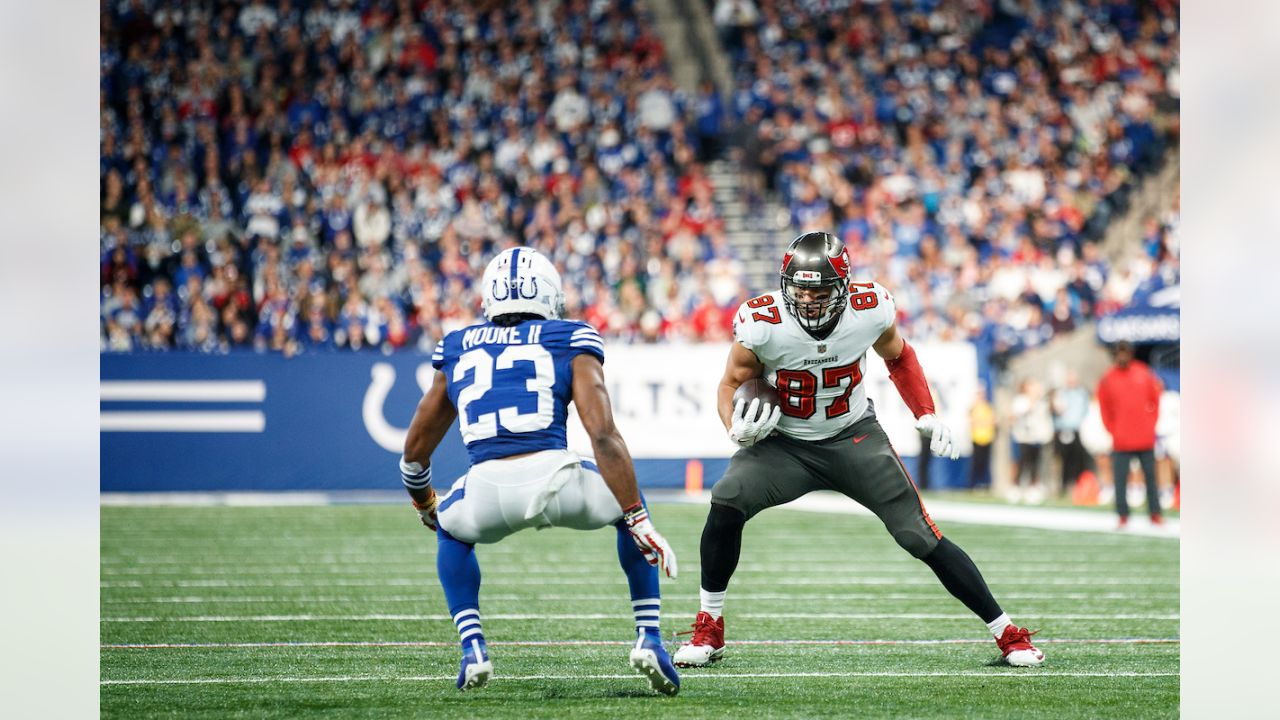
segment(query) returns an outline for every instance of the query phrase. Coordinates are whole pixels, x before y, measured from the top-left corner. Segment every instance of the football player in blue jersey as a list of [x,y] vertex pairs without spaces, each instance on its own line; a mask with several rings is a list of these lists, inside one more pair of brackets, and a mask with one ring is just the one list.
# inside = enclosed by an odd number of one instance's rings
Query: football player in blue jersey
[[[588,324],[560,319],[564,297],[559,274],[547,258],[528,247],[504,250],[490,262],[482,278],[483,323],[447,334],[434,352],[435,381],[417,406],[400,464],[403,481],[424,524],[438,534],[437,571],[462,644],[462,659],[457,685],[461,691],[483,686],[493,673],[482,630],[478,599],[481,576],[473,545],[493,543],[525,528],[564,527],[585,530],[615,526],[619,560],[628,581],[637,631],[629,662],[661,693],[675,696],[681,683],[659,633],[659,567],[672,579],[677,575],[677,560],[669,544],[654,528],[637,485],[628,448],[615,426],[603,376],[603,343],[597,332]],[[430,456],[456,417],[471,461],[471,469],[440,497],[432,490]],[[594,461],[567,450],[566,423],[569,402],[573,402],[594,449]]]

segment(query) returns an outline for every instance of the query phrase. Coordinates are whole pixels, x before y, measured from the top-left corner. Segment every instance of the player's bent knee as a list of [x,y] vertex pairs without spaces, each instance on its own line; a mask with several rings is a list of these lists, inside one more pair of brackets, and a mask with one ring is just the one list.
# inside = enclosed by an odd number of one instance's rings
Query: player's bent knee
[[712,505],[714,508],[717,504],[724,505],[734,505],[741,494],[741,484],[737,479],[730,476],[724,476],[712,486]]
[[937,545],[938,539],[931,534],[913,530],[901,530],[893,532],[893,539],[905,550],[917,559],[923,559],[932,552]]
[[705,528],[710,532],[731,531],[744,526],[748,518],[743,511],[731,506],[712,502]]

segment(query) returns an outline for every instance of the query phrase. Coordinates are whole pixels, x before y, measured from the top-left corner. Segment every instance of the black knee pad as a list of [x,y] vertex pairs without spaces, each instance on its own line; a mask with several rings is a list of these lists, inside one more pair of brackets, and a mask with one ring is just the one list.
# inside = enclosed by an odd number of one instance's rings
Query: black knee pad
[[742,533],[746,520],[745,514],[734,508],[712,503],[701,538],[700,548],[701,572],[701,588],[710,592],[720,592],[725,590],[737,566],[740,554]]
[[934,536],[913,530],[900,530],[893,533],[894,540],[905,550],[914,557],[922,560],[933,552],[937,546],[937,540]]
[[745,525],[747,519],[744,513],[737,509],[722,504],[712,503],[707,518],[706,529],[712,532],[727,530],[732,531]]

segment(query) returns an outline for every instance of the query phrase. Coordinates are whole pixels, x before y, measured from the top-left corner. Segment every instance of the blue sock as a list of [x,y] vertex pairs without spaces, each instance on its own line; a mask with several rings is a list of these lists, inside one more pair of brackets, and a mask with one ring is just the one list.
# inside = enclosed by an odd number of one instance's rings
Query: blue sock
[[437,569],[451,616],[455,622],[464,651],[475,639],[483,643],[478,597],[481,580],[480,568],[472,545],[461,542],[440,528],[438,534]]
[[659,569],[648,563],[643,554],[636,545],[624,521],[618,521],[617,526],[617,546],[619,561],[628,581],[638,635],[648,634],[654,637],[660,637],[659,623],[660,609]]

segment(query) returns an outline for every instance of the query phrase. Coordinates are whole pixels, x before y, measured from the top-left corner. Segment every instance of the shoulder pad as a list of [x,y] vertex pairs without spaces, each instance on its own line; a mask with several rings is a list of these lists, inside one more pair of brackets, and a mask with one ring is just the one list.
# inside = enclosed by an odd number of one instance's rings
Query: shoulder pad
[[786,311],[776,293],[771,292],[751,299],[740,305],[733,319],[734,338],[747,348],[753,350],[767,343],[771,336],[773,327],[781,324],[783,315]]
[[[877,320],[881,330],[886,330],[895,323],[896,315],[896,304],[892,295],[886,288],[877,282],[868,283],[853,283],[850,289],[850,306],[855,311],[870,314]],[[859,301],[856,296],[866,296],[870,294],[874,299],[874,305],[869,299]]]
[[449,355],[448,348],[453,347],[457,345],[457,339],[463,330],[454,330],[447,334],[436,344],[431,357],[431,364],[436,370],[442,370]]
[[603,340],[596,329],[586,322],[563,320],[552,320],[544,323],[541,342],[545,345],[552,345],[569,350],[573,354],[587,352],[595,356],[603,362],[604,358],[604,351]]

